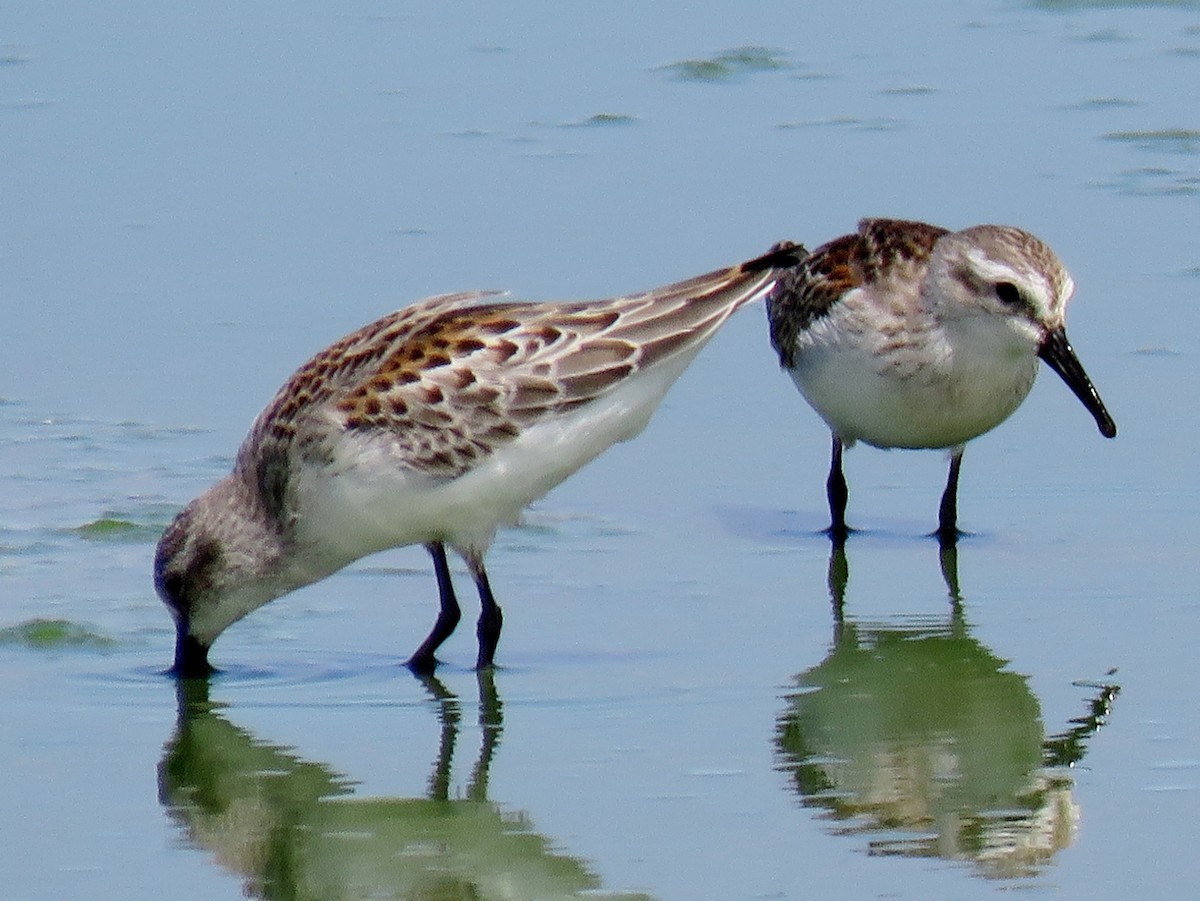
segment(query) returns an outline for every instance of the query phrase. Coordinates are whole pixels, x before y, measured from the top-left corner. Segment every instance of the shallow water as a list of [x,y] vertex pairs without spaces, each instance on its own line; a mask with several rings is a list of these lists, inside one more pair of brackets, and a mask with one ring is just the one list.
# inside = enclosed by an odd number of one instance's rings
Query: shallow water
[[[614,4],[566,15],[556,4],[245,5],[33,4],[0,12],[0,684],[0,867],[11,899],[317,897],[984,898],[1016,889],[1040,897],[1178,897],[1195,884],[1200,745],[1192,639],[1200,629],[1196,456],[1200,262],[1200,3],[973,2],[916,5]],[[853,449],[847,459],[854,535],[840,558],[822,536],[828,436],[771,359],[761,309],[738,314],[677,385],[646,432],[569,480],[499,538],[488,565],[507,617],[494,680],[474,675],[471,629],[451,639],[437,680],[421,682],[397,665],[428,629],[436,603],[426,555],[414,548],[381,554],[258,612],[221,637],[209,690],[180,697],[165,676],[173,630],[149,580],[153,543],[176,509],[226,471],[247,424],[294,365],[337,336],[401,304],[436,291],[499,287],[533,298],[633,292],[757,254],[783,237],[817,244],[881,213],[961,226],[990,220],[1022,225],[1049,241],[1078,283],[1069,334],[1121,430],[1109,443],[1053,374],[1044,376],[1017,415],[966,452],[959,513],[970,534],[950,560],[929,539],[946,463],[939,455]]]

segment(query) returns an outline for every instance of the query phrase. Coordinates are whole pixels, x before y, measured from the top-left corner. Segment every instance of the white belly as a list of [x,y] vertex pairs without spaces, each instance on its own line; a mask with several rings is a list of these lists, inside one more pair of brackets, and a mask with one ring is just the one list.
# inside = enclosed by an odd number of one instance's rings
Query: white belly
[[860,440],[880,448],[946,448],[958,446],[994,428],[1014,412],[1032,388],[1039,362],[1026,345],[1009,342],[954,347],[942,340],[899,349],[890,355],[856,342],[834,340],[809,345],[798,355],[791,375],[800,392],[838,436],[848,443]]
[[681,359],[638,375],[608,395],[567,414],[544,419],[486,457],[468,472],[454,479],[434,479],[398,465],[390,442],[351,431],[340,434],[331,465],[304,469],[295,482],[297,543],[322,559],[321,569],[336,569],[370,553],[404,545],[442,541],[460,549],[486,550],[499,526],[517,522],[522,510],[614,443],[632,438],[644,428],[663,395],[689,360]]

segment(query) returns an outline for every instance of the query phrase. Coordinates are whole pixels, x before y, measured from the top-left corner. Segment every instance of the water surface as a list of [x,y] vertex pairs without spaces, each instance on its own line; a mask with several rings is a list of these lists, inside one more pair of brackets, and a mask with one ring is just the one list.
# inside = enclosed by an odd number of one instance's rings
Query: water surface
[[[1200,745],[1192,639],[1200,626],[1196,402],[1200,268],[1200,6],[1194,3],[733,4],[619,3],[565,14],[556,4],[209,4],[24,4],[0,12],[0,706],[0,868],[12,899],[317,897],[986,898],[1016,890],[1041,898],[1178,897],[1195,884]],[[1026,226],[1057,249],[1077,281],[1069,334],[1121,430],[1111,443],[1051,374],[1011,420],[967,450],[959,505],[966,538],[951,561],[928,539],[945,470],[941,455],[853,449],[846,459],[855,534],[841,557],[822,536],[828,435],[775,365],[758,308],[737,315],[672,391],[648,430],[565,483],[498,539],[488,566],[507,617],[494,680],[474,675],[471,629],[448,642],[437,682],[419,682],[399,666],[433,619],[435,583],[419,548],[381,554],[258,612],[223,635],[212,656],[223,671],[203,692],[180,693],[164,676],[174,631],[149,582],[154,540],[176,509],[226,471],[250,420],[295,365],[332,339],[408,301],[440,291],[501,287],[532,298],[597,296],[646,288],[755,255],[783,237],[818,245],[868,215],[904,215],[955,227],[990,221]]]

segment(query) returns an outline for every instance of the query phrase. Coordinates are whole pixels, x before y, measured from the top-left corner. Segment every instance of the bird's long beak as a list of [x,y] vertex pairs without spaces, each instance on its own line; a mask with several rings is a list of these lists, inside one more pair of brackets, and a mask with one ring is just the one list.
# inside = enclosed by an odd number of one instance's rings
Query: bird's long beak
[[1061,326],[1047,333],[1038,349],[1038,356],[1058,374],[1094,417],[1101,434],[1111,439],[1116,436],[1116,425],[1076,355],[1067,338],[1064,327]]
[[170,673],[177,678],[185,679],[207,678],[215,671],[208,661],[209,648],[188,632],[186,623],[181,619],[177,625],[175,661]]

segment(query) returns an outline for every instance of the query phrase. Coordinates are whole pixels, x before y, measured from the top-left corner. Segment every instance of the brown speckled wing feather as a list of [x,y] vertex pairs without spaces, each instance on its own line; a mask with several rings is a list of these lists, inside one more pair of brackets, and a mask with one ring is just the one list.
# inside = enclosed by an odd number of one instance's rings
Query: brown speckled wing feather
[[786,246],[760,259],[636,295],[600,301],[565,303],[486,302],[486,294],[459,294],[434,298],[393,313],[331,345],[296,371],[258,418],[238,459],[270,509],[282,509],[291,454],[320,457],[328,454],[325,443],[346,429],[386,441],[402,466],[438,479],[458,476],[531,425],[599,398],[635,373],[703,344],[737,307],[760,296],[775,277],[775,261],[794,263],[804,251]]
[[341,403],[357,387],[402,362],[409,337],[427,332],[446,312],[479,305],[496,292],[467,292],[436,296],[390,314],[363,327],[323,349],[293,373],[258,416],[240,450],[236,468],[256,489],[270,513],[277,514],[283,509],[290,474],[296,470],[291,455],[320,456],[327,453],[322,444],[334,427],[329,406]]
[[771,342],[785,368],[794,366],[797,337],[830,311],[851,288],[887,279],[898,266],[925,265],[935,243],[948,230],[920,222],[890,219],[862,219],[856,233],[839,237],[820,247],[800,263],[782,273],[766,302]]

